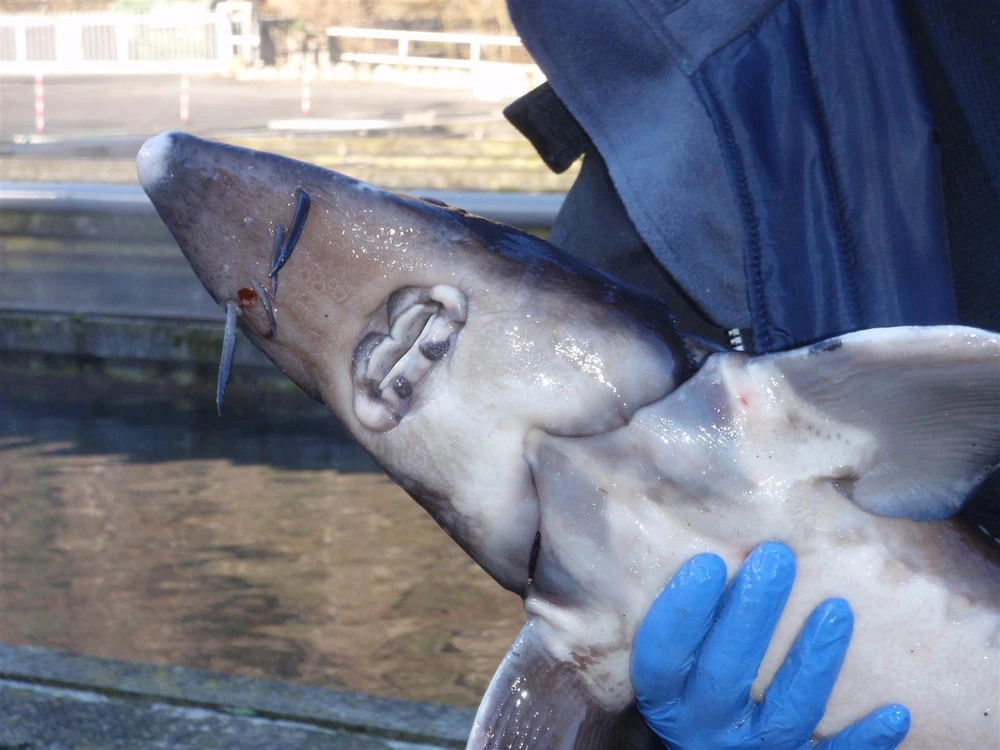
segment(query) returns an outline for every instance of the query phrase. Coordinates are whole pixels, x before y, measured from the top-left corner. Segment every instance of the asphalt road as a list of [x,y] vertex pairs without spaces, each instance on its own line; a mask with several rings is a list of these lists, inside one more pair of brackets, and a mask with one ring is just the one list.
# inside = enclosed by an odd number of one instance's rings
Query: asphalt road
[[[141,136],[180,127],[179,76],[65,77],[47,77],[44,82],[45,102],[45,134],[56,137],[103,137],[129,135]],[[388,84],[373,84],[314,81],[311,86],[311,119],[400,119],[406,116],[426,117],[432,111],[436,118],[499,117],[500,104],[477,101],[467,89],[414,88]],[[270,120],[300,118],[301,87],[298,81],[238,81],[217,77],[190,77],[190,123],[183,129],[201,135],[262,131]],[[34,79],[6,77],[0,79],[0,141],[35,133]]]

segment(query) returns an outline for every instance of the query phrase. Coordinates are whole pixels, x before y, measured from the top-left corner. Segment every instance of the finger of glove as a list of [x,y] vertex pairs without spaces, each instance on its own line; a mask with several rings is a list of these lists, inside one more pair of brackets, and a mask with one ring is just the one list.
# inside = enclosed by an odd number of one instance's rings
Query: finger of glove
[[724,595],[717,621],[702,645],[687,691],[700,698],[699,709],[707,715],[729,716],[749,701],[749,692],[793,584],[795,572],[794,557],[788,547],[776,542],[768,542],[756,548],[740,568]]
[[717,555],[703,554],[690,559],[683,565],[653,602],[637,631],[632,650],[631,675],[640,709],[659,713],[679,698],[696,653],[710,627],[725,586],[726,570],[724,562]]
[[847,602],[842,599],[830,599],[820,604],[810,615],[766,692],[754,718],[754,723],[761,735],[768,738],[769,747],[797,747],[807,740],[823,715],[848,647],[853,627],[853,615]]
[[890,705],[882,707],[835,735],[814,746],[813,750],[853,750],[860,748],[875,750],[894,750],[903,742],[910,728],[910,715],[907,709],[900,705]]

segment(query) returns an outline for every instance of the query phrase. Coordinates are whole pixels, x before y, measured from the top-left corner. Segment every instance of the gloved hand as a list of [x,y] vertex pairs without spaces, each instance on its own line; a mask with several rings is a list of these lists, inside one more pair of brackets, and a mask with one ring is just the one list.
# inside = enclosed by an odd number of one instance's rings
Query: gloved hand
[[883,706],[836,735],[812,746],[809,739],[823,714],[851,637],[854,616],[844,599],[828,599],[813,611],[759,704],[748,693],[792,587],[795,574],[794,557],[787,546],[772,541],[755,548],[726,590],[726,565],[716,555],[701,554],[686,562],[656,599],[637,632],[632,653],[631,674],[639,709],[649,726],[671,749],[700,748],[795,750],[812,747],[816,750],[895,749],[908,734],[910,713],[901,705]]

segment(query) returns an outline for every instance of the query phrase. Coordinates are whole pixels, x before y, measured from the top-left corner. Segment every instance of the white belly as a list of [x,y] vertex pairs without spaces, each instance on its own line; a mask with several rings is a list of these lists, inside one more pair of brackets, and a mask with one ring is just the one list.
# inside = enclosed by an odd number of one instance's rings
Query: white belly
[[749,360],[730,354],[710,357],[697,375],[664,399],[637,411],[627,426],[610,433],[576,440],[535,434],[527,445],[540,511],[539,583],[526,603],[550,654],[575,664],[595,696],[608,707],[624,707],[632,698],[628,669],[632,637],[650,603],[680,565],[697,552],[721,554],[731,574],[755,545],[768,540],[784,541],[797,554],[797,580],[753,690],[760,697],[810,611],[827,597],[846,597],[855,613],[854,637],[819,732],[831,734],[886,702],[906,704],[913,717],[907,748],[1000,748],[1000,568],[947,522],[906,520],[948,516],[996,459],[1000,339],[957,329],[889,329],[845,336],[829,345]]
[[810,611],[827,597],[846,597],[855,613],[854,637],[819,732],[832,734],[882,704],[903,703],[914,717],[906,748],[1000,748],[1000,569],[974,550],[950,522],[922,522],[876,517],[858,508],[828,484],[744,492],[737,506],[727,497],[695,496],[611,461],[606,472],[591,463],[586,471],[560,473],[561,493],[542,498],[542,541],[553,540],[549,552],[573,577],[576,589],[589,601],[586,607],[563,605],[557,597],[529,596],[527,610],[538,618],[547,648],[558,658],[587,664],[584,675],[600,699],[610,706],[632,699],[627,662],[633,634],[650,603],[675,570],[693,554],[710,551],[724,557],[731,574],[755,545],[772,538],[787,543],[797,555],[796,583],[753,690],[759,699]]

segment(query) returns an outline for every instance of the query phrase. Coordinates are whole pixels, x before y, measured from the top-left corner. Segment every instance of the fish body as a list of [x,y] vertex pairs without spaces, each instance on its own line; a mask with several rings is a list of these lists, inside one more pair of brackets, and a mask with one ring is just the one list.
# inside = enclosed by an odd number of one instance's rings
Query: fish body
[[[847,597],[855,613],[854,637],[819,732],[830,735],[878,706],[899,702],[914,716],[908,747],[995,747],[1000,739],[995,706],[1000,705],[997,637],[1000,632],[1000,572],[994,556],[952,520],[912,520],[949,512],[926,502],[941,492],[939,478],[955,470],[935,460],[950,452],[946,433],[906,434],[920,426],[902,412],[934,395],[951,419],[976,421],[966,410],[978,408],[959,391],[932,393],[943,368],[979,370],[977,389],[989,392],[1000,373],[996,336],[961,328],[901,329],[845,335],[838,346],[751,359],[739,354],[713,355],[698,374],[669,396],[636,412],[628,426],[591,438],[560,438],[536,433],[527,450],[540,499],[542,540],[536,576],[526,601],[531,643],[563,664],[580,665],[570,676],[611,713],[624,710],[632,696],[628,660],[635,628],[666,579],[690,556],[712,550],[734,571],[755,545],[770,538],[786,542],[796,552],[797,580],[752,691],[759,700],[811,610],[829,597]],[[999,426],[995,418],[963,433],[970,442],[987,444]],[[503,702],[480,713],[483,736],[489,737]],[[868,418],[855,393],[880,406],[879,422]],[[904,387],[885,378],[884,366],[910,376]],[[946,489],[948,497],[961,497],[975,484],[976,471],[971,471],[969,488]],[[899,499],[901,480],[913,495]],[[503,683],[491,687],[491,694],[506,694]]]
[[998,659],[1000,580],[996,561],[967,541],[947,519],[1000,459],[1000,335],[958,327],[870,330],[780,355],[713,354],[702,362],[674,329],[666,308],[532,236],[433,202],[388,193],[315,166],[176,134],[164,134],[145,143],[138,159],[140,181],[207,290],[251,340],[306,392],[323,401],[354,437],[499,584],[523,597],[528,620],[483,699],[470,746],[642,747],[651,739],[635,711],[627,664],[632,637],[650,601],[685,559],[698,552],[716,551],[733,567],[760,541],[779,538],[796,552],[800,574],[755,689],[766,683],[806,613],[826,596],[847,596],[856,612],[855,639],[820,730],[831,733],[882,702],[901,701],[914,713],[910,747],[1000,746]]

